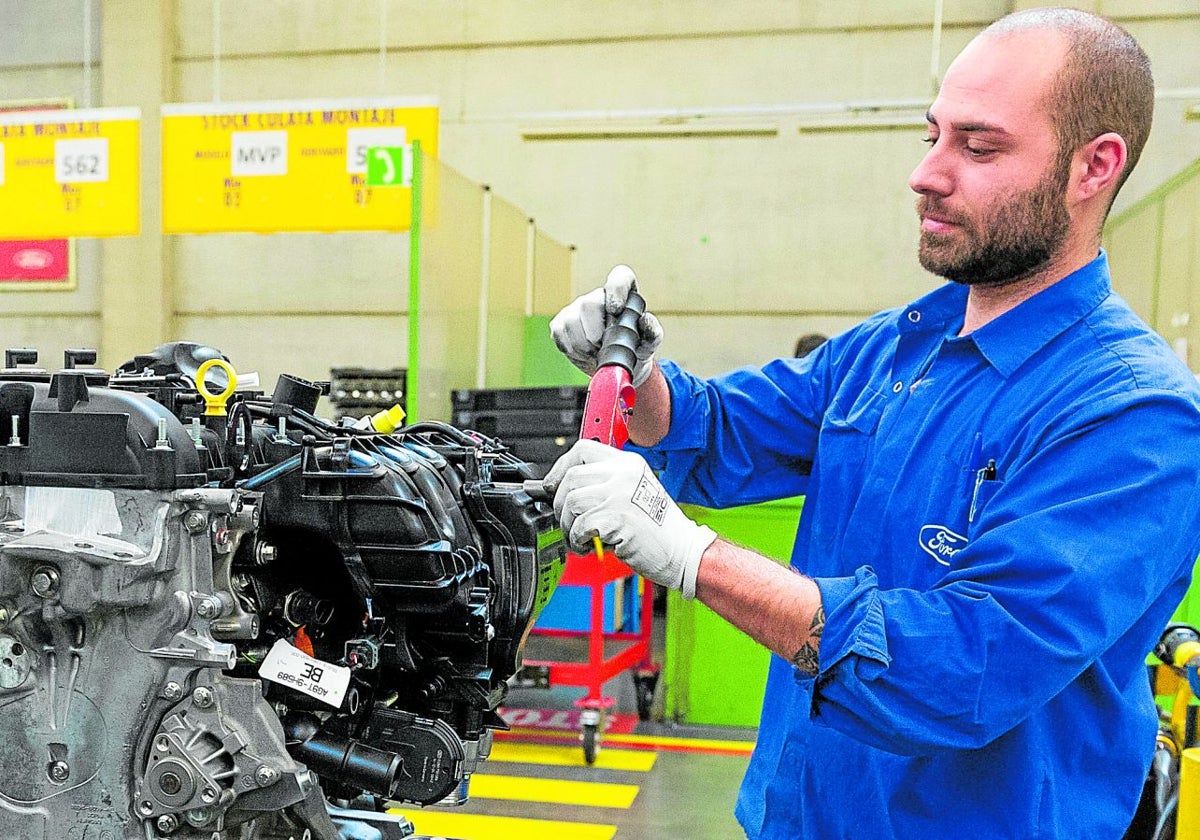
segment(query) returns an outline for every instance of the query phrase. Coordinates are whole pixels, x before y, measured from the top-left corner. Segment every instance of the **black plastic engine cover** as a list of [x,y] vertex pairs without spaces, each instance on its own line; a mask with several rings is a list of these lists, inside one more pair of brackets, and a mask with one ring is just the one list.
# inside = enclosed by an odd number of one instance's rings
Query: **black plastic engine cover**
[[[0,447],[0,474],[5,484],[30,484],[48,486],[167,489],[199,486],[206,479],[188,432],[167,408],[141,395],[89,385],[90,376],[81,372],[60,372],[46,382],[0,382],[0,429],[7,430],[7,446]],[[15,443],[11,436],[15,417],[18,433]]]

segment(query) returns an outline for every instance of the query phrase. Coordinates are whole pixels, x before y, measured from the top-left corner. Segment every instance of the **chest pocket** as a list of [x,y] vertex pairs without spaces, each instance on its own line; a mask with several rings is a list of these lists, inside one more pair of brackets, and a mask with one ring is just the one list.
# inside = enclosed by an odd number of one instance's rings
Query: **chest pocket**
[[[968,523],[968,534],[971,538],[976,535],[980,526],[980,521],[983,517],[983,513],[992,499],[1004,486],[1004,481],[1000,479],[993,479],[980,482],[977,491],[973,490],[970,502],[974,508],[973,520]],[[971,519],[970,512],[967,517]]]
[[825,470],[860,466],[868,453],[888,400],[888,396],[867,388],[857,394],[838,393],[826,413],[822,429],[818,458]]

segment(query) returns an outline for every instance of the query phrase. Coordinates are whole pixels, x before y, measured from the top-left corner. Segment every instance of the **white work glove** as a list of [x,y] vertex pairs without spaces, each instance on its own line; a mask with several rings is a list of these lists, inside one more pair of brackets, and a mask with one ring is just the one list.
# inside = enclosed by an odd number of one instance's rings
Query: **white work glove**
[[[561,310],[550,322],[551,336],[559,349],[578,368],[590,377],[597,369],[597,355],[606,326],[623,311],[631,290],[636,290],[636,277],[632,269],[624,265],[618,265],[609,273],[604,287],[593,290],[577,298]],[[640,343],[636,350],[637,361],[631,374],[632,385],[637,388],[648,378],[653,369],[655,352],[662,342],[663,331],[657,317],[646,311],[639,319],[638,327]]]
[[545,488],[554,489],[554,508],[570,546],[582,553],[590,551],[593,537],[612,547],[615,555],[640,575],[669,588],[680,590],[685,599],[694,598],[701,556],[717,536],[711,529],[691,521],[670,497],[644,459],[636,453],[622,451],[588,439],[578,441],[567,453],[560,457],[543,480]]

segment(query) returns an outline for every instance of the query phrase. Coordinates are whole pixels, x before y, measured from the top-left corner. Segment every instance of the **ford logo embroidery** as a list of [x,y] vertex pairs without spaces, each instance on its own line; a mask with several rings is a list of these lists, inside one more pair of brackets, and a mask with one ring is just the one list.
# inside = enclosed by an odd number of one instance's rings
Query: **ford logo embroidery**
[[27,248],[16,252],[12,257],[13,264],[18,268],[26,270],[43,270],[49,268],[54,261],[54,255],[45,249]]
[[941,565],[950,566],[950,559],[968,544],[967,538],[952,531],[943,525],[930,525],[922,526],[919,536],[919,542],[922,549],[936,560]]

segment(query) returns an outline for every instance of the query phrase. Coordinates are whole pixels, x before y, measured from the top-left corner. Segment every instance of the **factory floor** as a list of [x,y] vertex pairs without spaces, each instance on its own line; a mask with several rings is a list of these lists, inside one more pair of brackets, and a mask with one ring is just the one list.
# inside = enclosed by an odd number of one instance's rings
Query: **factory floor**
[[[403,808],[403,813],[414,823],[418,835],[459,840],[650,840],[684,838],[691,840],[734,840],[745,837],[733,816],[736,794],[756,734],[754,729],[686,726],[662,721],[663,693],[661,683],[651,705],[651,720],[639,721],[632,677],[627,671],[606,683],[603,692],[616,700],[608,731],[602,738],[594,765],[585,763],[573,701],[585,693],[580,687],[514,688],[503,709],[514,730],[497,737],[491,757],[472,779],[469,802],[457,807]],[[578,643],[534,636],[526,648],[526,659],[580,659]],[[654,636],[660,648],[663,636],[660,626]]]

